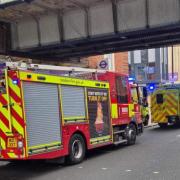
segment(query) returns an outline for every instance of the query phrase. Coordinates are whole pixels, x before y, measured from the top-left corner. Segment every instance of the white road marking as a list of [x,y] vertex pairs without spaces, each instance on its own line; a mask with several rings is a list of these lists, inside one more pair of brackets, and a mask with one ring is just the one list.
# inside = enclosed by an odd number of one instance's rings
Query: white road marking
[[160,174],[159,173],[158,171],[156,171],[152,173],[156,174]]
[[81,169],[84,167],[81,166],[77,168]]
[[107,170],[107,168],[100,168],[103,170]]
[[128,169],[124,171],[128,172],[131,172],[133,170]]

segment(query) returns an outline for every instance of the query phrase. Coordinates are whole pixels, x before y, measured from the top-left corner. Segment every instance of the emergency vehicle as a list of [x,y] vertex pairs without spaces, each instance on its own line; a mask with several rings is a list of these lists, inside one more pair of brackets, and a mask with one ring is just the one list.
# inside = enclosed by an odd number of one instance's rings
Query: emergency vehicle
[[24,70],[14,67],[8,68],[6,67],[1,69],[0,106],[0,160],[8,160],[6,161],[19,160],[64,159],[69,163],[73,164],[81,162],[84,158],[85,154],[87,150],[111,144],[117,145],[123,143],[130,145],[134,144],[136,140],[136,136],[143,132],[143,128],[140,111],[139,103],[131,101],[131,93],[127,77],[122,75],[111,72],[105,72],[97,74],[96,80],[79,79],[74,77],[62,76],[51,74],[40,73],[34,70]]
[[131,95],[132,101],[139,104],[140,105],[141,113],[142,123],[143,121],[144,126],[147,126],[149,122],[149,109],[147,95],[147,90],[146,86],[142,85],[139,85],[135,83],[130,83],[131,91]]
[[165,127],[169,124],[179,124],[180,120],[180,84],[168,84],[170,85],[165,85],[158,88],[153,92],[151,99],[151,104],[152,122],[154,123],[158,123],[160,127],[164,128]]

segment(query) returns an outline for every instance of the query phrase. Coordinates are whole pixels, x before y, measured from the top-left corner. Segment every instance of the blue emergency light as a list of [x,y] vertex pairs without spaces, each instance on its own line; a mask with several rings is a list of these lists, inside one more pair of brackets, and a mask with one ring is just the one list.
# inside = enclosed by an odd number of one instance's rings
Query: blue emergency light
[[152,92],[153,91],[154,91],[156,87],[155,88],[155,84],[152,83],[148,85],[148,90]]
[[135,78],[133,77],[129,77],[128,80],[130,82],[134,82],[135,80]]
[[19,84],[18,83],[18,81],[19,80],[16,79],[12,80],[12,83],[15,85]]

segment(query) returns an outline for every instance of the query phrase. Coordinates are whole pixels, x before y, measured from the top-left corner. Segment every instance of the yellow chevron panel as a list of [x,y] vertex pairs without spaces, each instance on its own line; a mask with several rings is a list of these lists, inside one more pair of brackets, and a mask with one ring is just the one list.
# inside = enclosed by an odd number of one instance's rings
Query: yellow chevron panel
[[20,135],[21,134],[24,138],[24,129],[17,121],[13,116],[12,118],[13,122],[13,126],[17,131]]
[[11,78],[7,79],[9,80],[9,87],[15,92],[17,96],[21,97],[21,94],[20,89],[18,85],[14,85],[12,82],[12,79]]
[[3,150],[6,149],[6,144],[4,140],[5,139],[0,138],[0,140],[1,146]]
[[5,132],[9,132],[8,126],[7,128],[6,126],[1,120],[0,122],[0,126],[4,133]]
[[7,153],[10,158],[18,158],[18,156],[14,153]]
[[22,107],[20,105],[16,104],[15,103],[14,99],[13,101],[12,99],[12,103],[14,103],[14,104],[13,108],[22,119],[23,117]]

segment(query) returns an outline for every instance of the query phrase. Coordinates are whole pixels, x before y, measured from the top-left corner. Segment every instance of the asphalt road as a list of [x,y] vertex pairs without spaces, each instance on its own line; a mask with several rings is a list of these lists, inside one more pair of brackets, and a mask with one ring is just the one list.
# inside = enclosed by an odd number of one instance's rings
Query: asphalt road
[[0,180],[30,180],[28,179],[37,180],[180,180],[180,128],[176,128],[170,127],[166,129],[162,130],[156,127],[146,129],[143,135],[138,138],[136,145],[127,147],[126,146],[112,147],[111,146],[92,151],[87,154],[87,157],[84,162],[78,165],[70,166],[59,166],[52,164],[35,163],[31,164],[16,164],[12,163],[0,162]]

